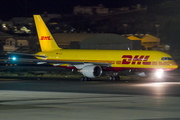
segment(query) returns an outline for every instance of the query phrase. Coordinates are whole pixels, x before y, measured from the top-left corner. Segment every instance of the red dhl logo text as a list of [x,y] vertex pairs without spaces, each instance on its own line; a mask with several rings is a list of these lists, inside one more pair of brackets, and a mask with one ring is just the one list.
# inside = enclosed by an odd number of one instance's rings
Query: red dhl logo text
[[40,40],[51,40],[53,39],[49,36],[41,36]]
[[151,63],[152,62],[147,62],[150,56],[148,55],[140,55],[142,56],[138,55],[135,55],[134,57],[131,55],[123,55],[122,58],[124,58],[122,62],[122,64],[129,64],[136,65],[134,64],[140,65],[142,63],[144,65],[150,65]]

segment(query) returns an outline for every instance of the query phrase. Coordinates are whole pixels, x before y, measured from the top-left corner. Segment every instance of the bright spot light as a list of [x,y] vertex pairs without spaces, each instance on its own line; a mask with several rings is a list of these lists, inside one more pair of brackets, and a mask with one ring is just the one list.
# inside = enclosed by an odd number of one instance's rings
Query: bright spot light
[[16,57],[14,57],[11,59],[15,61],[16,59]]
[[163,72],[162,68],[161,70],[160,68],[157,72],[156,70],[156,74],[155,72],[157,78],[162,78]]
[[6,25],[6,24],[2,24],[2,25],[5,29]]

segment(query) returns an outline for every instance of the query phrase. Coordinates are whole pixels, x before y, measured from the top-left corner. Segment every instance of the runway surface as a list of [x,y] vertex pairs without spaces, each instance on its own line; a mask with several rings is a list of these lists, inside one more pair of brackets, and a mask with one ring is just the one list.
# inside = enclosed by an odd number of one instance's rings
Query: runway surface
[[94,119],[103,120],[168,120],[180,120],[180,80],[178,74],[172,74],[167,77],[163,82],[157,82],[137,80],[136,81],[132,80],[119,81],[97,80],[83,82],[78,79],[64,78],[39,78],[41,79],[35,78],[11,77],[0,77],[0,118],[3,120],[33,120],[57,120],[61,119],[66,120],[90,120]]

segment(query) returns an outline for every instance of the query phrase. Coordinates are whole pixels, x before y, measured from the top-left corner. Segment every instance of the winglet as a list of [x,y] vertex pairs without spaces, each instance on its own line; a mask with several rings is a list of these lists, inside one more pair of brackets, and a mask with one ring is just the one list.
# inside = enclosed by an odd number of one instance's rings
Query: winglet
[[39,41],[41,47],[41,51],[51,51],[59,49],[62,49],[60,48],[59,48],[53,37],[48,29],[40,15],[33,15],[34,17],[34,19],[38,35]]

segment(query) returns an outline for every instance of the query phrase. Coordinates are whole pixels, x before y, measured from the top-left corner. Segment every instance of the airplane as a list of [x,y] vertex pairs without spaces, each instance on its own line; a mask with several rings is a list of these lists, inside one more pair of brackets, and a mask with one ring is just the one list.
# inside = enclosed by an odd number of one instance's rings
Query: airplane
[[[40,15],[33,15],[37,31],[39,41],[41,49],[41,52],[39,52],[35,54],[29,54],[34,57],[35,55],[36,59],[32,59],[30,60],[37,61],[37,64],[43,64],[48,63],[56,67],[60,67],[74,70],[75,69],[82,73],[83,77],[81,79],[85,81],[90,79],[93,78],[100,77],[104,71],[111,71],[116,74],[114,74],[109,77],[110,80],[119,80],[120,78],[117,73],[122,71],[127,70],[130,72],[133,72],[139,76],[148,76],[150,72],[153,77],[157,76],[157,79],[161,77],[164,71],[169,71],[174,70],[178,68],[178,66],[176,63],[169,54],[165,53],[165,52],[149,50],[98,50],[76,49],[63,49],[59,47],[48,29]],[[11,58],[9,59],[13,59],[15,58]]]

